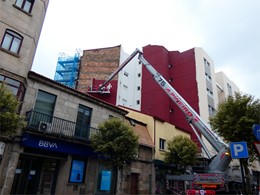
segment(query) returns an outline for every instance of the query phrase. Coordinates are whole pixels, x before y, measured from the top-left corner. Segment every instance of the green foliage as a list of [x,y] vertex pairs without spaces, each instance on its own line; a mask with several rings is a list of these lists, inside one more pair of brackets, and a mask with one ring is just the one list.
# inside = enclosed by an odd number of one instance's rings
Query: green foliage
[[98,126],[99,131],[91,137],[91,145],[94,150],[101,153],[110,160],[117,166],[122,167],[125,163],[130,162],[136,157],[138,148],[138,136],[135,135],[132,128],[121,120],[116,118],[112,118],[105,121]]
[[17,109],[20,103],[17,99],[12,93],[5,85],[1,83],[0,86],[0,122],[1,120],[0,127],[0,137],[5,137],[12,138],[16,133],[17,128],[25,126],[25,122],[21,116],[17,114]]
[[254,96],[239,93],[235,93],[235,97],[230,97],[225,101],[219,104],[217,112],[214,116],[210,118],[210,122],[214,130],[228,142],[238,142],[243,141],[247,142],[250,157],[250,161],[254,160],[257,156],[255,152],[255,149],[252,142],[256,141],[252,129],[253,124],[259,124],[260,114],[260,100],[258,99],[254,100]]
[[188,166],[191,166],[195,164],[196,160],[196,155],[198,152],[198,146],[192,140],[187,137],[181,136],[183,135],[179,135],[177,136],[176,136],[171,140],[167,142],[167,148],[168,150],[164,153],[163,153],[165,157],[164,161],[167,163],[174,163],[179,171],[184,172]]

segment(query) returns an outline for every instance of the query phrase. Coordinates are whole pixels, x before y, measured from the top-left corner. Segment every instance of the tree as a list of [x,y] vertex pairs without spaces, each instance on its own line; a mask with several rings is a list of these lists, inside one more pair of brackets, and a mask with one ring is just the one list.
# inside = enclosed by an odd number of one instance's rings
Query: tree
[[165,159],[163,160],[167,163],[173,163],[177,166],[177,170],[181,172],[182,173],[184,173],[188,166],[191,166],[195,164],[196,160],[196,155],[198,152],[198,147],[190,138],[182,136],[183,135],[177,135],[179,136],[175,136],[172,140],[168,141],[167,145],[168,145],[167,149],[169,149],[164,153]]
[[[253,143],[255,140],[252,129],[253,124],[258,124],[260,119],[260,100],[258,99],[255,100],[253,96],[246,94],[236,93],[234,97],[229,97],[224,101],[219,104],[216,114],[210,118],[210,122],[214,130],[221,136],[222,136],[225,141],[230,142],[236,142],[243,141],[247,142],[247,144],[249,155],[249,161],[251,162],[258,158],[254,148]],[[245,171],[245,175],[249,180],[248,159],[241,159],[242,165]]]
[[16,132],[19,127],[21,128],[25,126],[26,124],[24,120],[24,117],[22,117],[17,113],[18,105],[19,107],[20,103],[18,100],[7,87],[5,84],[1,83],[0,86],[0,133],[0,137],[2,137],[10,139],[15,136]]
[[137,154],[138,144],[138,136],[135,135],[132,128],[127,124],[121,120],[116,118],[110,118],[99,125],[98,128],[99,131],[91,137],[91,145],[94,150],[103,154],[107,158],[112,161],[114,165],[118,166],[120,168],[126,163],[130,162],[135,158]]

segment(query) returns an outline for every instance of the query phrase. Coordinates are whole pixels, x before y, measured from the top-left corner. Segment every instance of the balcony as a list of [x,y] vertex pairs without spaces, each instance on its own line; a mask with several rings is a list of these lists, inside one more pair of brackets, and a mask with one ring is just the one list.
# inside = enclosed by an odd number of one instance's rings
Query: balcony
[[27,112],[27,129],[34,131],[45,133],[47,133],[51,135],[56,135],[70,138],[74,138],[86,141],[89,141],[91,135],[96,133],[97,129],[86,126],[80,125],[74,122],[55,117],[38,112],[32,110],[32,111]]

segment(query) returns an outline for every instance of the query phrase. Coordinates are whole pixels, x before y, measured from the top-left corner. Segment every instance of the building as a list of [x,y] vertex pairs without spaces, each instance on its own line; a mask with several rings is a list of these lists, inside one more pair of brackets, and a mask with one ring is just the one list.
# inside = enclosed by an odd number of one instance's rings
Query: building
[[[148,62],[161,74],[186,101],[202,118],[207,124],[210,114],[214,113],[218,103],[214,64],[213,61],[202,48],[194,48],[183,52],[173,51],[169,51],[162,46],[152,45],[143,46],[143,53]],[[141,108],[142,112],[148,114],[159,117],[159,116],[166,121],[191,134],[191,139],[198,142],[198,139],[192,130],[184,115],[174,102],[170,101],[168,97],[153,80],[150,73],[143,68],[142,75],[142,93]],[[208,143],[210,152],[215,152]],[[150,87],[143,87],[148,86]],[[149,98],[154,97],[156,98]]]
[[[164,158],[163,154],[167,149],[167,142],[171,140],[175,135],[181,135],[186,137],[190,137],[190,134],[184,132],[177,128],[173,125],[161,120],[161,119],[148,115],[144,114],[141,112],[131,109],[125,107],[119,106],[119,107],[124,109],[128,111],[127,117],[137,120],[142,121],[142,123],[146,124],[147,129],[150,136],[154,145],[154,154],[153,165],[155,169],[156,191],[160,190],[161,193],[167,193],[166,184],[168,182],[168,187],[173,188],[177,188],[183,192],[187,189],[189,184],[191,187],[193,179],[192,175],[188,178],[182,175],[180,180],[177,182],[173,179],[170,171],[169,170],[169,166],[164,163]],[[185,181],[189,180],[188,185]],[[146,132],[142,132],[143,135]],[[171,169],[174,167],[170,167]]]
[[218,90],[218,98],[219,102],[221,102],[225,100],[230,96],[234,97],[236,92],[238,92],[240,91],[236,84],[227,77],[224,72],[221,71],[216,73],[216,78]]
[[[6,149],[5,154],[10,155],[10,161],[3,161],[3,166],[5,166],[7,171],[6,179],[14,178],[11,193],[16,194],[31,193],[29,194],[44,193],[58,194],[69,193],[78,193],[85,190],[90,193],[93,193],[95,180],[94,173],[88,170],[94,171],[93,167],[100,167],[101,171],[104,169],[112,173],[111,180],[116,177],[112,171],[113,166],[106,163],[102,163],[102,158],[98,157],[89,146],[89,141],[91,134],[98,130],[96,125],[112,116],[124,119],[125,112],[110,105],[93,98],[64,86],[33,72],[29,72],[28,77],[28,84],[22,108],[21,114],[27,116],[27,128],[17,133],[17,136],[21,136],[21,140],[17,140],[12,146],[16,150]],[[80,174],[80,178],[75,178],[75,173]],[[88,189],[85,182],[89,182]],[[74,167],[82,167],[78,170]],[[3,188],[8,188],[8,185]]]
[[[107,93],[98,91],[98,86],[111,76],[113,73],[117,72],[118,67],[126,57],[122,57],[120,50],[122,51],[121,45],[117,47],[96,49],[84,51],[81,61],[78,84],[78,90],[89,93],[99,98],[116,105],[120,105],[131,108],[151,116],[153,116],[174,125],[180,129],[190,134],[192,139],[199,144],[198,139],[187,122],[185,116],[182,112],[168,96],[158,85],[153,79],[151,74],[139,62],[137,58],[135,58],[126,66],[114,76],[110,83],[112,86]],[[203,119],[207,124],[209,116],[213,114],[218,104],[218,99],[217,84],[215,76],[214,62],[202,48],[194,48],[183,52],[173,51],[169,51],[162,46],[152,45],[143,46],[143,55],[154,68],[163,76]],[[88,79],[88,85],[95,83],[95,89],[88,90],[86,85],[83,90],[82,85]],[[103,59],[98,61],[98,65],[86,59],[100,59],[100,55]],[[216,153],[209,143],[207,143],[209,149],[212,154]],[[114,56],[116,63],[111,63],[111,56]],[[111,52],[117,49],[117,53]],[[101,67],[99,70],[95,67]]]
[[[27,127],[17,133],[16,141],[6,148],[4,155],[10,157],[2,160],[2,164],[5,175],[3,187],[3,192],[14,194],[44,194],[48,193],[55,194],[75,194],[84,193],[88,194],[103,193],[114,193],[123,194],[128,193],[132,190],[139,191],[145,193],[152,190],[153,177],[154,177],[152,162],[153,156],[153,148],[152,141],[148,139],[146,143],[142,142],[142,134],[140,138],[139,154],[137,158],[131,165],[124,168],[121,177],[117,179],[117,170],[109,161],[104,159],[100,154],[95,153],[89,144],[92,134],[96,132],[98,124],[110,117],[115,117],[125,120],[126,111],[65,86],[33,72],[29,72],[28,77],[28,85],[22,109],[21,114],[27,116]],[[146,132],[146,128],[139,124],[135,126],[134,130],[138,135],[139,129]],[[102,186],[102,179],[106,179],[106,186]],[[142,181],[142,185],[137,185],[138,181]],[[145,169],[141,169],[144,165]],[[131,182],[131,186],[127,185]],[[18,136],[21,137],[19,141]]]
[[[164,77],[200,116],[207,125],[210,117],[215,111],[219,103],[221,96],[227,97],[225,93],[232,95],[239,90],[234,83],[227,78],[220,75],[220,73],[215,74],[214,62],[206,52],[201,48],[193,48],[184,52],[174,51],[169,51],[162,46],[154,45],[148,45],[143,48],[143,54],[146,60]],[[96,83],[96,88],[87,92],[113,104],[122,105],[141,112],[142,113],[173,125],[179,130],[188,134],[192,140],[200,144],[199,140],[187,121],[185,116],[172,100],[167,96],[153,79],[151,74],[142,66],[140,71],[138,60],[133,64],[142,80],[135,86],[134,90],[137,89],[141,91],[141,98],[139,99],[135,96],[131,96],[131,91],[126,90],[122,91],[118,90],[113,87],[109,89],[106,94],[105,90],[100,93],[97,88],[108,78],[116,72],[111,83],[113,82],[112,86],[119,86],[122,82],[122,78],[129,81],[123,88],[130,89],[128,85],[135,84],[132,79],[127,76],[136,73],[125,71],[125,68],[118,72],[118,67],[120,63],[113,64],[114,69],[107,69],[107,67],[112,67],[110,61],[111,55],[110,48],[101,48],[103,49],[92,50],[83,54],[83,58],[94,59],[97,53],[102,54],[102,63],[100,65],[101,69],[97,69],[89,64],[85,63],[84,76],[94,83]],[[202,148],[202,156],[207,157],[203,149],[207,150],[213,156],[218,152],[211,146],[214,140],[208,141],[202,136],[203,141],[207,147]],[[130,97],[130,100],[122,102],[117,101],[116,97],[123,95]],[[133,102],[133,100],[141,106],[133,108],[125,102]],[[156,136],[154,139],[155,149],[159,138],[158,136],[149,131],[151,137]],[[118,62],[121,58],[118,45],[118,47],[112,47],[118,51],[115,58]],[[160,159],[159,153],[156,149],[155,159]],[[99,71],[107,73],[106,77],[98,74]],[[229,89],[225,90],[225,84]],[[113,52],[112,57],[116,54]],[[199,130],[198,134],[202,134]],[[80,83],[84,80],[78,81]]]
[[[127,194],[131,192],[146,194],[155,191],[153,185],[155,176],[154,171],[153,160],[154,148],[153,143],[144,124],[128,117],[126,118],[127,111],[105,102],[99,100],[89,95],[85,94],[33,72],[29,72],[27,79],[27,87],[21,113],[21,115],[26,115],[27,127],[18,131],[15,139],[10,142],[5,142],[6,146],[3,155],[4,157],[1,163],[1,189],[3,194],[72,194],[87,193],[85,194],[106,193],[110,193]],[[92,134],[98,131],[97,125],[110,117],[117,117],[133,125],[134,132],[139,136],[139,149],[137,158],[130,165],[126,165],[118,178],[118,171],[109,161],[104,159],[100,154],[95,153],[89,144]],[[105,185],[101,185],[105,179]]]
[[[1,42],[0,49],[0,82],[5,82],[20,101],[23,101],[27,86],[27,75],[29,70],[31,69],[42,27],[48,6],[49,0],[35,1],[21,0],[19,1],[12,0],[8,1],[0,1],[0,38]],[[12,177],[8,177],[9,173],[10,176],[14,175],[15,169],[8,170],[5,168],[6,162],[10,160],[10,165],[13,162],[9,155],[7,155],[6,150],[11,147],[13,140],[1,137],[0,142],[2,146],[5,146],[0,155],[2,160],[0,167],[0,190],[2,194],[10,192],[10,187],[12,184]]]
[[24,96],[25,90],[27,84],[26,79],[28,71],[31,69],[37,45],[39,40],[40,34],[48,6],[49,0],[35,1],[21,0],[19,1],[11,0],[9,1],[0,1],[0,8],[1,9],[0,16],[0,38],[1,42],[0,49],[0,81],[6,82],[18,98],[18,99],[22,101]]
[[106,80],[107,80],[112,73],[117,72],[118,66],[122,63],[127,59],[129,55],[125,53],[121,45],[112,47],[102,48],[88,50],[84,50],[81,59],[79,70],[79,75],[77,81],[77,90],[85,93],[89,93],[96,97],[103,99],[104,98],[109,102],[115,105],[120,105],[128,107],[136,110],[140,110],[141,106],[141,70],[142,66],[137,58],[132,59],[132,61],[113,77],[109,83],[105,87],[102,92],[101,97],[98,90],[99,86]]
[[[138,156],[132,164],[126,167],[117,181],[117,171],[112,164],[99,154],[95,153],[90,147],[89,143],[92,133],[96,133],[98,124],[112,116],[119,118],[128,122],[130,118],[125,118],[127,111],[108,103],[47,78],[39,74],[30,71],[47,9],[49,0],[36,1],[32,0],[12,0],[8,1],[0,1],[0,37],[1,41],[0,50],[0,82],[5,82],[12,91],[22,103],[19,114],[26,117],[27,127],[23,129],[18,129],[15,137],[9,138],[0,136],[1,153],[0,170],[0,194],[94,194],[113,193],[124,194],[132,192],[148,193],[153,191],[154,176],[153,167],[151,163],[153,158],[153,145],[151,140],[142,141],[144,135],[140,135]],[[133,128],[135,133],[139,134],[140,129],[147,131],[145,125],[137,121]]]

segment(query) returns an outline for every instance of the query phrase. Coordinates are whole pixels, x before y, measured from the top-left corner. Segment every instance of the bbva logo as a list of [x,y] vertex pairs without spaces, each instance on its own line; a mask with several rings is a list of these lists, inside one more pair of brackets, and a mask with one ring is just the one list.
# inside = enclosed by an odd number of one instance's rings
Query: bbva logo
[[38,146],[46,148],[58,148],[58,147],[57,143],[53,142],[46,141],[42,140],[39,140],[39,142]]

